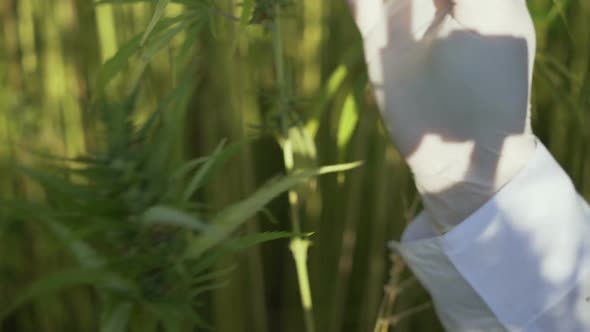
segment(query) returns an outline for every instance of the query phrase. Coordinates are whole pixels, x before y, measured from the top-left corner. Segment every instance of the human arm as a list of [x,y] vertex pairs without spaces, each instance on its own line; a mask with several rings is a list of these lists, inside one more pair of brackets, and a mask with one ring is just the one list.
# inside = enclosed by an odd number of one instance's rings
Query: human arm
[[383,117],[394,143],[411,168],[428,214],[439,230],[444,233],[459,223],[487,201],[525,165],[535,150],[535,138],[531,130],[529,100],[535,49],[535,34],[525,3],[521,0],[506,0],[484,1],[462,0],[452,3],[448,0],[358,0],[351,3],[357,24],[363,37],[365,54],[370,80]]
[[396,145],[412,170],[426,209],[407,229],[401,242],[393,242],[392,246],[398,250],[432,296],[437,311],[447,330],[455,332],[499,331],[572,332],[590,331],[590,213],[587,204],[577,193],[568,176],[531,131],[529,102],[535,47],[534,31],[524,0],[498,0],[492,1],[458,0],[454,2],[423,0],[358,0],[351,3],[355,19],[363,38],[369,74],[384,120]]

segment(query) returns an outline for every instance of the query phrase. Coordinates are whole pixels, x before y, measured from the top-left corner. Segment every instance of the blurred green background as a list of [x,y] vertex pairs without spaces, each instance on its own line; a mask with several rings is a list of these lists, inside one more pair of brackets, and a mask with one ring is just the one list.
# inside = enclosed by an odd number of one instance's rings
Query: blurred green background
[[[98,5],[90,0],[1,0],[0,5],[0,326],[1,332],[98,331],[200,331],[209,329],[222,332],[441,331],[427,296],[396,257],[390,257],[386,241],[397,238],[420,206],[410,174],[386,136],[368,88],[360,40],[344,1],[208,0],[146,1],[114,0]],[[536,132],[570,174],[579,191],[590,200],[590,2],[583,0],[528,0],[539,36],[533,100],[533,119]],[[204,266],[203,292],[190,288],[196,280],[181,273],[204,258],[198,248],[195,260],[178,261],[175,257],[199,240],[196,227],[243,210],[226,208],[248,198],[275,175],[362,160],[362,168],[304,180],[255,214],[249,213],[215,244],[227,248],[236,235],[267,234],[280,239],[255,246],[236,244],[230,253]],[[182,214],[158,228],[133,229],[134,216],[147,217],[152,206],[163,202],[191,214],[181,226]],[[173,168],[191,160],[201,165],[192,185],[187,176],[176,182]],[[118,273],[137,292],[113,291],[112,282],[97,276],[106,271]],[[91,247],[110,263],[94,265],[86,254]],[[180,298],[190,289],[200,294],[198,300]],[[156,113],[158,120],[157,130],[149,126]],[[310,300],[303,284],[309,275]],[[179,274],[161,272],[171,265]],[[152,251],[164,243],[168,252]],[[309,257],[300,256],[310,242]],[[264,241],[261,237],[252,237],[252,244]],[[189,188],[178,196],[176,188]],[[124,242],[126,250],[113,249]]]

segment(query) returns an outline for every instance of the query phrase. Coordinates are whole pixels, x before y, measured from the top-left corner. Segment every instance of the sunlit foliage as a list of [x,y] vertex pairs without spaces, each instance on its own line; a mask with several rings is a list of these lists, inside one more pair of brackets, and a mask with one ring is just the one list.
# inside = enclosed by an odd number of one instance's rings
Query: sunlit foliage
[[[99,331],[181,331],[211,329],[222,332],[381,331],[441,331],[425,294],[396,257],[392,266],[386,242],[397,238],[419,207],[411,176],[385,134],[368,87],[360,40],[344,1],[227,0],[3,0],[0,9],[0,332]],[[537,133],[569,173],[580,192],[590,199],[590,2],[566,0],[528,0],[539,34],[533,101],[533,122]],[[361,168],[316,179],[316,173],[339,170],[317,166],[363,160]],[[265,184],[280,173],[287,175]],[[266,205],[281,192],[288,193]]]

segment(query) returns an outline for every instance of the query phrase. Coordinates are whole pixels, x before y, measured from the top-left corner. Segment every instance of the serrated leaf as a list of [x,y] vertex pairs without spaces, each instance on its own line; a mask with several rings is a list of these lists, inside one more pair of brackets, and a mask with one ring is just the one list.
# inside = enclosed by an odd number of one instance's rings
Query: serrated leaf
[[157,4],[151,19],[142,37],[139,46],[143,47],[156,25],[162,17],[170,1],[168,0],[158,0]]
[[268,183],[247,198],[226,208],[213,218],[210,224],[212,226],[206,232],[192,241],[187,249],[186,258],[197,258],[210,248],[218,244],[246,221],[259,211],[272,200],[297,184],[319,175],[330,173],[350,170],[360,166],[360,162],[328,166],[317,169],[305,170],[297,172],[292,175],[280,178]]
[[191,272],[195,274],[201,273],[212,266],[225,256],[245,250],[256,245],[280,239],[284,239],[299,235],[291,232],[264,232],[262,233],[256,233],[243,236],[242,237],[229,239],[225,244],[211,254],[201,258],[195,265],[191,266]]
[[289,232],[260,232],[262,233],[257,233],[245,235],[238,238],[233,239],[223,246],[223,249],[232,251],[233,252],[238,252],[249,248],[262,243],[271,241],[275,240],[288,238],[299,235],[301,235]]

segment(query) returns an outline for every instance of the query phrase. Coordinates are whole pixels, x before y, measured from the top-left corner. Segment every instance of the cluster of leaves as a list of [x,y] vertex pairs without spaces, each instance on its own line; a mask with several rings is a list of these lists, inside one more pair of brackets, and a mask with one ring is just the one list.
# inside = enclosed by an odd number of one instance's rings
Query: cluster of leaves
[[[202,205],[192,201],[194,195],[237,149],[238,144],[226,147],[221,143],[211,156],[178,163],[172,155],[174,141],[170,140],[170,129],[159,111],[141,126],[135,129],[128,117],[122,121],[121,114],[128,113],[120,107],[103,106],[106,142],[106,150],[73,160],[52,158],[42,169],[21,167],[22,171],[43,187],[46,199],[42,202],[11,202],[3,204],[3,209],[15,217],[41,221],[68,250],[77,262],[76,266],[39,280],[11,304],[0,316],[5,317],[21,305],[39,295],[80,284],[88,284],[116,307],[126,304],[139,305],[156,313],[164,320],[190,318],[193,323],[200,323],[194,307],[199,295],[217,285],[209,283],[221,275],[210,270],[220,257],[263,241],[290,236],[286,233],[255,234],[229,240],[231,233],[269,201],[292,185],[296,178],[286,178],[262,188],[247,199],[212,216],[207,216]],[[162,310],[173,303],[174,315]],[[129,101],[118,106],[130,107],[134,104]],[[307,172],[303,178],[313,175]]]
[[[205,26],[202,11],[214,9],[212,1],[176,1],[187,5],[186,11],[174,18],[162,18],[168,0],[158,0],[154,15],[145,32],[133,39],[105,64],[99,76],[92,112],[99,115],[99,142],[97,150],[74,160],[54,157],[46,158],[43,167],[18,167],[28,176],[43,187],[45,198],[42,202],[3,202],[0,206],[8,218],[35,220],[42,223],[74,259],[73,266],[40,279],[32,284],[0,312],[0,321],[16,309],[39,296],[77,285],[89,285],[101,301],[102,331],[126,331],[133,320],[133,312],[139,310],[154,318],[153,326],[164,326],[171,332],[205,324],[199,315],[199,299],[204,292],[222,285],[218,280],[229,270],[217,271],[213,269],[220,258],[262,242],[293,236],[287,232],[265,233],[236,236],[235,231],[270,201],[296,184],[321,174],[346,170],[357,166],[352,164],[297,171],[271,181],[245,199],[214,213],[209,213],[205,207],[194,200],[196,195],[239,148],[241,144],[225,145],[223,141],[210,156],[183,161],[178,152],[181,141],[182,124],[193,87],[189,70],[155,112],[140,125],[135,125],[138,92],[141,86],[141,75],[153,56],[181,32]],[[106,97],[106,86],[117,74],[123,74],[134,55],[137,69],[131,72],[131,92],[120,102],[113,102]],[[187,37],[179,52],[179,62],[184,65],[193,40]],[[103,2],[133,2],[104,0]]]

